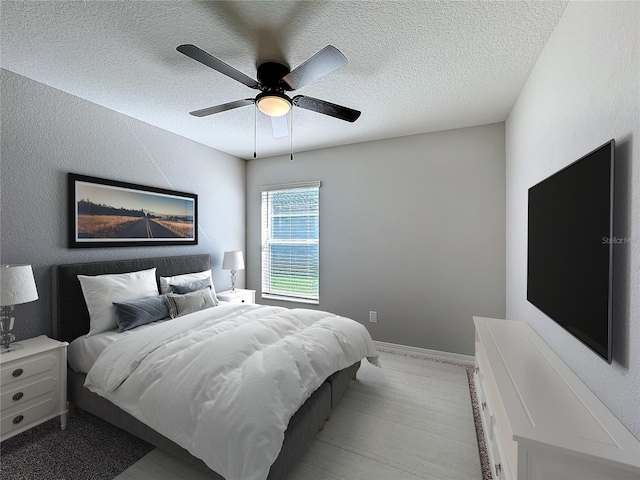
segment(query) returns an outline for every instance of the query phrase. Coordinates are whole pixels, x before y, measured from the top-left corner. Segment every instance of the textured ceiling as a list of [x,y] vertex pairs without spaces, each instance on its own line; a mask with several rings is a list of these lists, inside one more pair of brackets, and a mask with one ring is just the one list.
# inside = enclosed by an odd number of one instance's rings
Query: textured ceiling
[[[470,1],[300,2],[230,1],[226,2],[156,1],[14,2],[3,0],[0,32],[1,64],[4,68],[124,114],[244,159],[254,157],[254,109],[249,106],[203,118],[190,117],[187,112],[256,95],[255,91],[175,51],[179,44],[192,43],[255,79],[256,64],[273,59],[287,64],[293,69],[329,43],[343,52],[350,61],[346,66],[295,92],[362,110],[362,117],[353,124],[297,108],[293,109],[293,149],[298,151],[504,121],[565,7],[566,1]],[[268,116],[257,113],[257,157],[288,153],[291,137],[274,138]]]

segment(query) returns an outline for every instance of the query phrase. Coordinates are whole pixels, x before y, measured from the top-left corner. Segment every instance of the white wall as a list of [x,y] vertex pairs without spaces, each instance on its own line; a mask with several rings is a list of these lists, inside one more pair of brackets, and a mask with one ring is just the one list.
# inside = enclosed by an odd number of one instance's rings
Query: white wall
[[[636,437],[640,438],[640,170],[640,122],[639,118],[640,62],[640,4],[636,2],[571,2],[549,40],[506,122],[507,200],[507,318],[528,321]],[[615,213],[615,237],[630,239],[630,243],[614,246],[614,265],[613,365],[607,364],[538,310],[526,300],[527,248],[527,189],[611,138],[616,140]]]
[[[203,253],[212,254],[214,282],[220,291],[230,287],[229,272],[220,270],[224,250],[243,249],[245,240],[245,188],[246,162],[215,150],[5,70],[1,70],[2,115],[1,120],[1,228],[0,259],[2,263],[27,263],[33,266],[40,298],[36,302],[17,306],[15,334],[20,339],[51,333],[51,268],[52,264]],[[199,194],[199,245],[187,246],[67,249],[67,172],[71,172]],[[239,284],[244,284],[244,277],[239,275]]]
[[[260,253],[260,186],[309,180],[322,180],[320,192],[320,308],[352,318],[364,324],[376,340],[469,355],[474,354],[473,315],[504,317],[505,311],[505,215],[504,124],[490,125],[358,144],[296,154],[293,163],[285,156],[249,161],[247,174],[247,285],[257,291],[257,301],[294,307],[306,305],[261,300]],[[368,323],[369,311],[378,311],[378,324]]]

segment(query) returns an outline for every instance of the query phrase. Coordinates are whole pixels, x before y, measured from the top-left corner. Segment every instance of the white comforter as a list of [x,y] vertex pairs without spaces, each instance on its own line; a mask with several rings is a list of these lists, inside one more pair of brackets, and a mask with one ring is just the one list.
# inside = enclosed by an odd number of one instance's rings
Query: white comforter
[[364,326],[352,320],[321,311],[250,305],[226,304],[178,318],[117,341],[105,349],[87,375],[85,386],[109,400],[186,449],[228,480],[264,480],[280,451],[289,420],[302,404],[331,374],[367,357],[371,363],[377,364],[377,355],[370,336]]

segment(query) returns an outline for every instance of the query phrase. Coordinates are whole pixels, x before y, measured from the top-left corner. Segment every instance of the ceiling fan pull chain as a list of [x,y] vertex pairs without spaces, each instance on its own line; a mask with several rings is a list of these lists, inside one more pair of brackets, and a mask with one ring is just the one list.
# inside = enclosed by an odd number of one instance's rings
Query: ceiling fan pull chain
[[293,161],[293,146],[292,148],[293,140],[293,109],[291,109],[290,112],[290,161]]
[[254,109],[254,149],[253,156],[254,160],[256,158],[257,142],[257,105]]

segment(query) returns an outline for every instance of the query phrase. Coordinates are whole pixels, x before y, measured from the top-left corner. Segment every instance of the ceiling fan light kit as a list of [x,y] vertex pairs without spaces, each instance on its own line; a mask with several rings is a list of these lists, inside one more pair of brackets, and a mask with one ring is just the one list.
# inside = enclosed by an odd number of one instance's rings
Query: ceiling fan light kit
[[292,102],[287,96],[282,93],[276,92],[261,92],[256,98],[256,105],[261,112],[271,117],[277,117],[285,115],[289,112],[292,106]]

